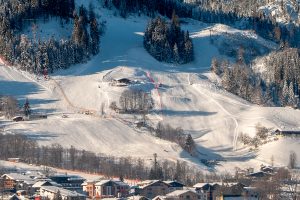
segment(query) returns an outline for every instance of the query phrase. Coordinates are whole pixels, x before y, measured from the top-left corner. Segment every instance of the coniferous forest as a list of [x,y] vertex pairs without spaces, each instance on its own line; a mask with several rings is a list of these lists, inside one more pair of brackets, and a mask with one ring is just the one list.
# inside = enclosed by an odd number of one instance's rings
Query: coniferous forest
[[163,19],[159,17],[154,19],[149,22],[145,32],[144,39],[144,46],[147,51],[155,58],[159,61],[171,62],[179,64],[187,63],[193,60],[194,56],[193,49],[193,45],[192,41],[189,36],[189,32],[187,31],[185,32],[181,30],[180,24],[178,16],[174,12],[170,23],[168,23]]
[[[82,6],[76,11],[74,0],[56,0],[55,2],[47,0],[30,0],[18,1],[10,0],[1,3],[0,12],[0,53],[7,62],[12,65],[18,65],[22,69],[33,73],[52,72],[57,69],[64,69],[73,64],[80,63],[87,61],[90,57],[99,53],[100,35],[100,28],[92,8],[89,10]],[[44,41],[35,38],[31,39],[26,36],[21,34],[21,31],[28,25],[27,21],[33,21],[42,18],[46,20],[53,17],[60,18],[61,21],[67,23],[74,21],[73,33],[71,39],[65,40],[57,40],[52,37],[48,40]]]
[[237,62],[232,64],[225,60],[212,59],[211,70],[222,78],[222,86],[228,91],[256,104],[276,106],[284,106],[299,107],[299,96],[300,74],[300,67],[299,50],[295,48],[286,48],[273,52],[263,59],[264,65],[266,66],[264,72],[258,72],[252,69],[250,65],[245,63],[242,59],[237,60]]

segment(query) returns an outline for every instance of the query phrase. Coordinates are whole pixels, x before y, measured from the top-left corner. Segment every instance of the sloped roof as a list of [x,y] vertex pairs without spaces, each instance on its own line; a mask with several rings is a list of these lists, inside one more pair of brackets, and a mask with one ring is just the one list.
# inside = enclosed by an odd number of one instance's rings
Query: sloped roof
[[102,180],[100,181],[95,184],[96,186],[103,185],[109,182],[112,182],[120,186],[129,186],[129,185],[119,180]]
[[22,174],[16,173],[10,173],[8,174],[4,174],[0,177],[4,177],[6,176],[11,179],[18,181],[32,180],[34,179],[32,179],[28,176]]
[[195,194],[197,194],[195,191],[191,190],[176,190],[170,193],[169,193],[165,195],[170,197],[171,196],[179,196],[186,193],[191,192]]
[[138,195],[134,196],[128,197],[128,200],[148,200],[148,198],[143,196]]
[[62,185],[55,183],[57,182],[49,181],[39,181],[37,182],[31,187],[35,188],[39,188],[43,186],[44,184],[49,183],[53,186],[61,187],[60,186]]
[[143,181],[137,184],[139,187],[140,188],[144,188],[159,182],[161,182],[167,185],[168,185],[168,184],[162,181],[158,180],[146,180],[144,181]]
[[198,183],[193,186],[195,188],[201,188],[207,185],[211,185],[208,183]]
[[56,192],[60,191],[60,194],[63,196],[76,197],[80,196],[78,197],[85,197],[85,195],[78,193],[74,191],[66,190],[68,189],[61,188],[54,186],[43,186],[42,185],[41,190],[45,190],[53,193],[58,193]]
[[102,180],[100,181],[95,184],[96,186],[101,185],[103,185],[111,181],[112,180]]
[[162,181],[165,183],[169,185],[176,184],[184,186],[185,185],[177,181]]

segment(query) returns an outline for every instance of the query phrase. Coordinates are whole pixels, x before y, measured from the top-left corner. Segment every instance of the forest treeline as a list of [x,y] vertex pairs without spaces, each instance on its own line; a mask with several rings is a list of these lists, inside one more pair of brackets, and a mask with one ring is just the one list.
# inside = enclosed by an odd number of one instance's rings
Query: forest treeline
[[69,148],[62,147],[60,144],[53,144],[49,146],[42,146],[37,143],[35,136],[27,136],[19,134],[3,134],[0,130],[0,159],[5,160],[12,157],[18,157],[24,162],[31,164],[42,165],[59,168],[74,170],[79,170],[83,172],[103,174],[108,177],[119,177],[131,179],[137,179],[144,180],[149,178],[153,179],[170,180],[177,180],[187,184],[191,185],[205,179],[212,179],[216,180],[217,176],[215,175],[205,174],[189,166],[184,162],[177,161],[176,163],[165,160],[158,160],[149,165],[149,161],[137,158],[125,157],[117,157],[100,154],[96,154],[92,152],[76,149],[73,145]]
[[[90,57],[99,53],[100,35],[102,30],[97,20],[94,12],[92,6],[88,9],[82,6],[75,12],[75,4],[74,0],[55,0],[55,2],[48,0],[29,0],[19,1],[9,0],[1,3],[0,10],[0,54],[7,62],[13,65],[18,65],[22,69],[30,72],[39,73],[52,72],[57,69],[63,69],[68,67],[73,64],[81,63],[87,61]],[[47,20],[52,17],[60,17],[62,22],[69,23],[70,20],[74,20],[74,25],[71,39],[65,40],[58,40],[52,37],[45,42],[35,37],[31,38],[21,34],[23,28],[27,26],[29,22],[37,20],[41,18]],[[32,30],[34,37],[36,34],[33,26]]]

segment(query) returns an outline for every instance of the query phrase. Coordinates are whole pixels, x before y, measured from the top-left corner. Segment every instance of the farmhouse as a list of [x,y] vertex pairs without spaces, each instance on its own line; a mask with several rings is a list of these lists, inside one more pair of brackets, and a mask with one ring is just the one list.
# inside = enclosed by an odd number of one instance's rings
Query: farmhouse
[[175,191],[174,191],[170,193],[168,193],[165,197],[161,198],[157,198],[157,200],[161,199],[164,200],[162,199],[171,200],[196,200],[200,199],[200,197],[195,191],[189,190],[177,190]]
[[158,180],[148,180],[138,183],[138,187],[136,193],[140,195],[144,196],[148,198],[153,198],[159,195],[167,195],[165,194],[169,193],[169,184],[166,183],[162,181]]
[[42,186],[40,189],[40,195],[43,197],[50,198],[48,199],[53,200],[57,194],[57,193],[61,193],[60,194],[63,200],[85,200],[86,198],[86,196],[82,194],[62,188],[54,186]]
[[16,192],[16,190],[21,189],[20,186],[29,182],[31,183],[33,180],[28,176],[16,173],[8,173],[10,174],[5,174],[0,177],[3,179],[4,185],[4,189],[7,191]]
[[127,86],[133,82],[129,79],[127,78],[121,78],[119,79],[114,79],[112,83],[113,86],[119,86],[120,87]]
[[74,191],[81,192],[82,192],[82,188],[81,184],[85,181],[85,179],[79,176],[75,175],[65,175],[61,174],[63,175],[56,175],[48,177],[52,180],[52,181],[57,183],[58,184],[62,185],[63,188]]
[[211,200],[216,198],[216,191],[221,187],[222,183],[198,183],[193,186],[193,187],[201,198],[199,199],[206,199]]
[[129,185],[121,181],[117,180],[101,180],[101,181],[95,184],[95,194],[96,198],[101,198],[120,197],[124,197],[128,196],[130,187],[129,186]]
[[177,190],[182,190],[185,185],[176,181],[165,181],[163,182],[169,185],[169,192],[171,192]]
[[300,129],[296,130],[283,130],[277,129],[276,131],[275,129],[275,134],[280,136],[289,137],[300,137]]

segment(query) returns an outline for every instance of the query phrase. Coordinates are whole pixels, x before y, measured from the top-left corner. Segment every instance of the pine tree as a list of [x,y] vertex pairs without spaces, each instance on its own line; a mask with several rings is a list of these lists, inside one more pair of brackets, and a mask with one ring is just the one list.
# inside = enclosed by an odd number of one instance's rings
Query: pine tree
[[178,64],[181,62],[180,55],[179,57],[179,52],[177,44],[175,42],[173,49],[173,54],[174,62]]
[[24,113],[24,114],[27,118],[31,113],[31,110],[28,98],[27,97],[23,107]]
[[232,91],[234,87],[234,83],[233,82],[234,80],[230,69],[229,68],[225,68],[224,71],[224,73],[222,77],[222,84],[223,86],[226,90],[231,92]]
[[95,17],[91,22],[90,27],[91,43],[91,52],[94,56],[95,55],[99,53],[100,37],[100,34],[97,21]]
[[220,66],[218,60],[215,58],[213,58],[211,64],[211,71],[218,75],[220,74]]
[[79,18],[77,14],[75,12],[74,17],[74,23],[72,35],[72,39],[74,43],[74,44],[79,45],[80,43],[80,29]]
[[293,84],[292,81],[289,86],[288,102],[289,107],[290,106],[294,106],[296,103],[296,98],[295,97]]
[[289,99],[289,88],[287,83],[285,80],[284,85],[282,89],[281,101],[281,105],[283,106],[287,104]]
[[[185,63],[191,62],[194,58],[194,53],[192,41],[188,38],[185,42],[184,47],[184,51]],[[187,34],[188,36],[188,31]]]
[[126,0],[120,0],[120,10],[119,8],[120,12],[120,16],[124,18],[128,17],[127,16],[127,11]]
[[63,198],[62,198],[60,190],[57,190],[56,194],[54,195],[53,200],[63,200]]
[[194,141],[191,135],[192,134],[188,134],[186,137],[184,148],[185,150],[193,156],[195,154],[196,146]]

